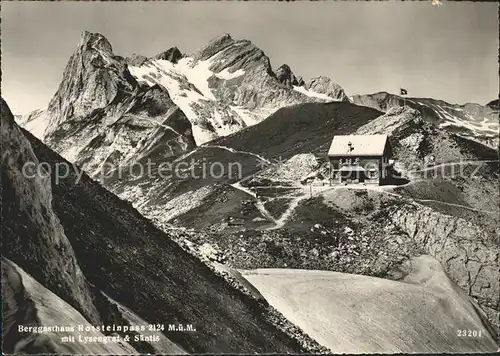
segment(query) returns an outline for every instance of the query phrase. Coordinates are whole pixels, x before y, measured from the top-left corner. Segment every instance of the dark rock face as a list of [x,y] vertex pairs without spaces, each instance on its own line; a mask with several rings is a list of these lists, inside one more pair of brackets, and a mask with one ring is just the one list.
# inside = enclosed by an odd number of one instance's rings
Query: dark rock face
[[500,110],[500,103],[499,105],[500,97],[500,93],[499,91],[498,98],[494,99],[485,105],[494,110]]
[[183,55],[177,47],[171,47],[166,51],[159,54],[154,57],[155,59],[166,60],[167,60],[175,64],[176,63],[183,57]]
[[280,82],[272,70],[270,61],[263,51],[248,40],[234,40],[227,34],[214,40],[193,55],[196,60],[205,60],[210,59],[211,63],[210,70],[217,74],[226,70],[232,73],[240,70],[242,75],[230,80],[224,80],[214,77],[209,80],[209,84],[215,96],[224,103],[239,106],[249,110],[264,109],[277,109],[289,105],[316,100],[294,90]]
[[211,57],[217,53],[234,44],[235,42],[230,35],[227,33],[210,41],[207,45],[203,47],[193,56],[196,61],[202,60],[206,60]]
[[[439,261],[451,279],[479,304],[493,324],[498,325],[498,317],[499,305],[497,296],[500,290],[498,279],[494,277],[499,267],[499,255],[495,246],[496,234],[494,230],[498,224],[498,164],[494,162],[498,157],[496,152],[477,143],[448,132],[423,119],[420,111],[407,106],[395,106],[389,108],[385,114],[358,129],[356,134],[389,134],[396,162],[396,169],[411,177],[412,184],[394,189],[396,193],[403,193],[414,199],[398,206],[388,206],[386,212],[381,216],[390,217],[393,224],[408,235],[414,243]],[[481,162],[491,161],[490,165],[486,164],[472,165],[452,165],[448,162]],[[423,167],[437,166],[435,171]],[[473,178],[468,175],[477,168]]]
[[349,102],[348,98],[343,89],[337,84],[333,82],[330,78],[323,76],[318,76],[320,77],[313,78],[307,81],[304,85],[305,89],[313,91],[317,93],[324,94],[336,100],[336,101]]
[[70,58],[64,72],[62,81],[56,93],[50,102],[48,108],[50,119],[47,133],[53,132],[61,122],[72,120],[81,120],[97,112],[106,108],[109,104],[118,102],[129,96],[138,89],[138,83],[131,75],[124,60],[120,60],[113,54],[111,44],[102,34],[84,32],[77,49]]
[[81,270],[72,247],[59,220],[52,207],[52,192],[50,176],[41,176],[32,169],[25,171],[34,178],[29,178],[23,172],[23,167],[30,167],[27,163],[31,162],[36,166],[39,162],[29,143],[15,123],[12,115],[5,101],[1,98],[1,129],[2,155],[1,167],[2,177],[1,181],[2,229],[3,255],[17,264],[47,288],[55,292],[93,323],[99,323],[101,319],[93,302],[94,297]]
[[277,80],[281,83],[291,88],[294,86],[300,86],[304,85],[304,80],[300,77],[296,77],[289,66],[286,64],[284,64],[278,68],[275,73]]
[[[61,84],[50,103],[46,114],[49,118],[48,125],[43,136],[45,142],[70,161],[80,164],[90,174],[104,174],[137,158],[136,155],[152,144],[151,139],[158,144],[162,142],[165,147],[170,147],[171,155],[180,154],[195,147],[195,143],[189,123],[183,112],[174,104],[165,88],[159,85],[150,87],[139,83],[129,72],[127,62],[144,63],[147,59],[139,55],[127,60],[114,55],[110,44],[102,35],[83,32],[79,46],[67,64]],[[176,131],[166,124],[174,116],[184,124],[182,132]],[[175,50],[170,53],[177,59]]]

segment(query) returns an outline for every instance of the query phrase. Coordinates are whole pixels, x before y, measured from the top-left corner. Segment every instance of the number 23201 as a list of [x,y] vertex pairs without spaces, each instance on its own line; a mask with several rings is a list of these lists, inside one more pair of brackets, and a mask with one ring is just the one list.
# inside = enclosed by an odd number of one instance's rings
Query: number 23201
[[463,329],[465,330],[457,330],[457,336],[460,337],[481,337],[481,330],[467,330]]

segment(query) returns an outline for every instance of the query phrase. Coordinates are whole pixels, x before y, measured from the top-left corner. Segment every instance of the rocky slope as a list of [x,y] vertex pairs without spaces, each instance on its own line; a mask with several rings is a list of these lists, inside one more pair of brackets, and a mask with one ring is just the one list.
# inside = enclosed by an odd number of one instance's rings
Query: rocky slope
[[[456,205],[453,212],[439,205],[427,205],[427,197],[407,196],[399,190],[372,192],[368,190],[344,188],[322,192],[313,192],[313,198],[305,194],[283,225],[277,229],[269,229],[270,223],[256,228],[245,222],[247,217],[252,218],[249,212],[245,212],[243,203],[239,210],[235,208],[228,215],[234,217],[235,224],[224,225],[223,220],[213,221],[211,226],[203,227],[212,231],[203,237],[190,238],[198,244],[213,243],[231,264],[239,268],[289,268],[323,270],[351,273],[394,279],[402,278],[399,266],[410,258],[424,253],[432,256],[439,261],[450,278],[481,307],[491,323],[498,327],[498,314],[499,308],[497,295],[500,290],[496,276],[500,261],[496,247],[497,231],[489,229],[487,225],[498,226],[498,219],[488,222],[491,216],[474,211],[466,203]],[[185,214],[177,219],[189,226],[201,223]],[[278,221],[284,210],[275,210],[266,204],[267,209]],[[281,207],[289,205],[283,192],[278,192]],[[277,200],[271,196],[260,201]],[[442,198],[434,195],[433,200]]]
[[475,299],[486,313],[489,319],[498,326],[499,311],[500,307],[498,296],[500,289],[499,281],[497,277],[500,264],[499,253],[496,248],[497,236],[488,233],[481,227],[464,219],[452,216],[436,211],[429,207],[406,206],[399,209],[388,210],[388,214],[395,225],[404,231],[419,245],[424,246],[427,252],[441,262],[445,270],[453,281],[470,296]]
[[[94,296],[81,270],[72,247],[58,217],[52,209],[53,200],[50,176],[46,175],[38,175],[35,169],[25,166],[26,162],[33,162],[33,168],[40,163],[28,142],[15,123],[8,107],[2,98],[1,105],[1,132],[2,154],[1,168],[2,177],[1,181],[2,195],[2,227],[3,255],[15,263],[47,287],[53,290],[86,317],[90,321],[96,323],[100,322],[101,318],[94,303]],[[23,172],[25,172],[34,178],[28,180]],[[23,171],[24,166],[29,168]]]
[[[2,154],[1,171],[2,243],[2,283],[6,292],[3,310],[5,314],[3,329],[4,349],[10,353],[114,353],[125,354],[143,352],[151,349],[151,345],[132,342],[108,346],[104,344],[86,345],[61,342],[61,337],[69,335],[78,336],[78,332],[72,331],[68,333],[51,332],[39,334],[31,332],[18,332],[18,326],[46,327],[56,325],[66,325],[69,321],[84,325],[101,325],[105,323],[112,324],[127,325],[122,316],[116,310],[86,278],[74,251],[70,238],[53,206],[54,202],[50,168],[38,159],[29,142],[15,123],[8,107],[2,98],[1,122]],[[100,332],[89,332],[87,336],[103,337]]]
[[385,92],[378,93],[363,95],[356,95],[351,98],[352,102],[358,105],[371,107],[384,112],[388,110],[392,107],[407,106],[419,111],[424,120],[435,123],[449,132],[454,133],[466,138],[475,140],[498,150],[498,142],[499,128],[498,117],[500,112],[495,105],[487,105],[483,106],[478,104],[468,103],[463,105],[451,104],[441,100],[426,98],[403,97]]
[[[343,103],[307,104],[282,109],[261,123],[201,147],[187,157],[196,162],[208,157],[219,162],[241,162],[245,179],[223,177],[219,179],[206,178],[202,180],[189,178],[170,181],[117,182],[109,185],[138,205],[141,212],[168,230],[168,223],[205,230],[206,234],[188,237],[197,244],[211,243],[218,247],[233,265],[243,268],[269,267],[274,268],[286,266],[296,268],[321,269],[388,277],[392,275],[393,268],[412,256],[427,253],[438,259],[452,279],[476,300],[487,313],[490,321],[495,323],[498,307],[491,296],[499,290],[490,269],[498,265],[498,258],[490,255],[498,221],[498,157],[494,150],[444,130],[434,123],[424,120],[420,112],[409,107],[393,107],[384,114]],[[391,135],[398,170],[412,181],[387,193],[389,199],[393,194],[403,198],[385,200],[382,206],[375,204],[379,197],[364,198],[362,189],[358,198],[340,195],[334,199],[340,206],[333,210],[309,199],[309,189],[304,189],[299,182],[323,165],[324,155],[331,139],[331,131],[339,133],[373,134],[384,133]],[[390,229],[382,218],[377,224],[373,217],[366,221],[364,215],[381,210],[383,216],[402,217],[387,210],[391,205],[404,212],[408,219],[420,221],[419,215],[430,210],[436,219],[429,226],[439,230],[417,229],[422,235],[416,241],[407,224],[396,219]],[[449,264],[446,255],[460,254],[456,244],[463,244],[478,251],[484,274],[479,280],[489,280],[489,287],[475,287],[476,292],[472,294],[471,279],[464,277],[464,270],[474,276],[475,268],[470,262],[463,265]],[[470,240],[464,240],[461,235],[443,233],[451,225],[470,224]],[[343,231],[358,225],[361,219],[368,228],[360,228],[353,237]],[[446,247],[446,253],[439,253],[439,246],[449,239],[455,244]],[[414,202],[419,203],[416,217],[410,213]],[[359,201],[354,207],[340,202]],[[335,224],[330,220],[333,215],[337,218]],[[162,197],[157,196],[156,191],[163,191]],[[280,225],[278,230],[265,230]],[[487,239],[491,243],[475,243]],[[346,240],[339,247],[334,244]],[[283,159],[280,164],[275,157]]]
[[[361,126],[380,115],[376,110],[358,107],[348,103],[306,103],[293,107],[281,109],[264,121],[228,137],[219,139],[202,146],[175,160],[167,178],[157,172],[151,175],[134,176],[126,171],[120,176],[114,176],[104,180],[104,185],[123,198],[132,202],[142,213],[151,218],[156,218],[164,223],[170,221],[177,215],[209,203],[221,184],[231,184],[258,173],[264,168],[269,168],[281,159],[287,159],[296,154],[320,151],[330,143],[332,131],[349,133],[353,128]],[[161,163],[161,157],[151,157],[152,162]],[[184,169],[183,174],[173,174],[177,169]]]
[[[79,179],[81,171],[63,159],[26,131],[21,132],[3,101],[2,115],[2,233],[4,244],[3,254],[31,275],[44,289],[23,274],[21,280],[15,275],[23,272],[19,269],[3,274],[3,283],[11,287],[13,295],[25,291],[38,308],[38,323],[44,325],[52,321],[68,321],[84,319],[92,325],[129,325],[130,320],[145,320],[152,324],[164,324],[164,335],[182,350],[201,353],[236,352],[287,353],[325,350],[262,301],[257,300],[231,285],[197,258],[192,256],[171,240],[171,236],[161,232],[127,203],[119,199],[85,174]],[[44,350],[67,350],[57,337],[28,340],[29,347],[25,351],[38,354]],[[45,178],[33,180],[20,173],[26,162],[43,162]],[[149,343],[154,341],[139,339],[126,350],[134,349],[141,353],[171,353],[173,349],[161,349]],[[19,336],[16,325],[24,321],[16,314],[3,329],[11,343],[11,348],[15,349]],[[55,294],[78,311],[81,317],[71,309],[58,308],[47,311],[53,303],[64,304],[50,293]],[[61,173],[62,164],[70,171],[62,178],[56,178],[55,172]],[[107,353],[108,349],[96,346],[95,353]],[[11,301],[7,308],[19,308],[18,304]],[[6,314],[13,315],[15,309],[3,309]],[[168,330],[168,325],[175,325],[176,330]],[[132,317],[126,310],[134,311]],[[117,349],[112,352],[126,353]]]

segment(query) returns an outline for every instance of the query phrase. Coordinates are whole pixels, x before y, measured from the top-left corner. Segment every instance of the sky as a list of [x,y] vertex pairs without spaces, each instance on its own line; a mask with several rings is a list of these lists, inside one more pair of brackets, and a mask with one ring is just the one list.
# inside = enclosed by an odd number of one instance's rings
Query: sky
[[141,1],[119,2],[2,2],[1,42],[2,56],[2,95],[14,113],[21,114],[46,106],[58,87],[67,61],[76,48],[82,31],[100,32],[111,42],[115,54],[126,56],[135,53],[152,56],[175,45],[184,53],[192,53],[215,37],[228,33],[235,39],[248,39],[264,51],[275,69],[285,63],[305,79],[321,75],[328,76],[343,87],[347,95],[362,94],[384,91],[398,94],[401,87],[407,89],[409,96],[441,99],[453,103],[475,102],[484,104],[498,97],[499,90],[498,67],[498,8],[496,3],[460,2],[443,2],[442,6],[433,6],[430,0],[419,2],[354,2],[350,1],[248,2],[205,2],[199,1],[177,2],[147,2]]

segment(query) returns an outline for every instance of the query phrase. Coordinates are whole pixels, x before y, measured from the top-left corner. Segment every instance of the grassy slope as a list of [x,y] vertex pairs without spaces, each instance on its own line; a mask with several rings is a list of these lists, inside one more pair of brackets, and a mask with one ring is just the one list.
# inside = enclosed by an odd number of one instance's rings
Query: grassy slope
[[[499,201],[493,196],[489,199],[484,199],[490,195],[486,185],[477,185],[483,191],[476,191],[478,203],[472,204],[471,199],[468,195],[467,187],[467,183],[458,184],[456,181],[451,182],[446,180],[438,179],[413,181],[406,185],[394,188],[394,192],[410,199],[418,200],[421,204],[429,206],[435,210],[444,214],[462,218],[471,222],[488,230],[494,230],[498,225],[498,213],[492,205]],[[483,208],[485,211],[474,210],[466,207],[477,208]]]
[[[286,159],[298,153],[313,152],[324,156],[330,144],[332,135],[352,133],[358,127],[383,114],[375,110],[346,103],[306,103],[280,109],[261,123],[229,136],[215,140],[197,149],[191,154],[177,160],[172,166],[184,169],[194,166],[194,175],[190,173],[184,176],[172,174],[172,178],[165,178],[153,171],[153,176],[143,176],[135,179],[124,171],[120,179],[114,176],[103,183],[119,195],[128,187],[141,185],[146,192],[148,204],[158,204],[189,191],[216,183],[233,183],[240,178],[248,177],[260,171],[259,158],[249,153],[256,153],[270,159],[272,163],[280,157]],[[225,174],[219,178],[211,176],[210,171],[202,167],[214,167],[215,176],[219,173],[219,164],[223,165]],[[218,145],[228,147],[238,150],[234,152],[212,146]],[[152,157],[153,161],[159,165],[162,161],[161,157]],[[218,165],[210,165],[216,161]]]
[[[72,244],[81,267],[90,282],[120,303],[129,308],[151,323],[192,323],[196,328],[196,332],[169,332],[168,337],[189,352],[294,352],[302,350],[297,343],[268,322],[262,306],[229,286],[222,278],[215,275],[201,262],[185,252],[166,235],[158,230],[127,203],[119,199],[86,176],[79,184],[75,184],[75,176],[70,176],[57,185],[53,181],[54,208]],[[63,160],[29,133],[25,133],[39,159],[53,165]]]
[[323,154],[327,152],[332,136],[336,134],[348,134],[354,132],[358,127],[383,114],[376,110],[347,103],[305,103],[280,109],[260,123],[229,136],[218,139],[211,143],[230,147],[238,150],[249,151],[263,155],[269,158],[278,159],[278,157],[288,158],[296,154],[310,152]]
[[262,218],[260,213],[255,206],[255,198],[229,185],[217,185],[209,196],[205,198],[200,206],[189,211],[173,220],[173,222],[182,226],[186,226],[201,230],[211,227],[216,229],[220,225],[224,225],[225,229],[233,227],[235,230],[239,230],[242,226],[250,228],[257,228],[267,223]]
[[[410,255],[415,255],[421,252],[406,234],[393,228],[385,229],[385,223],[380,224],[362,216],[383,208],[384,204],[396,204],[390,196],[385,200],[377,196],[365,198],[351,198],[359,202],[350,208],[334,205],[326,198],[315,196],[301,201],[289,219],[282,228],[271,230],[248,228],[242,228],[238,231],[228,229],[202,237],[198,243],[208,242],[215,243],[224,253],[233,266],[244,269],[261,268],[290,268],[327,270],[387,277],[389,273]],[[332,199],[341,204],[342,197],[335,195]],[[401,239],[401,244],[396,243],[396,239]],[[348,229],[352,229],[353,233],[347,233]]]
[[105,180],[104,185],[110,187],[115,193],[120,194],[128,187],[141,186],[146,192],[147,200],[153,204],[161,204],[172,198],[192,190],[198,189],[205,186],[218,183],[233,183],[242,178],[257,172],[259,168],[257,158],[251,154],[241,153],[233,153],[227,150],[215,147],[201,147],[187,156],[176,160],[170,167],[165,166],[161,173],[157,169],[163,161],[157,161],[157,165],[152,166],[151,175],[135,173],[137,177],[128,174],[128,169],[124,170],[120,178],[114,177],[110,180]]

